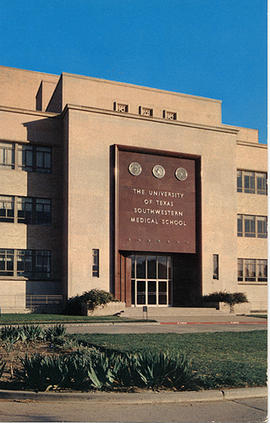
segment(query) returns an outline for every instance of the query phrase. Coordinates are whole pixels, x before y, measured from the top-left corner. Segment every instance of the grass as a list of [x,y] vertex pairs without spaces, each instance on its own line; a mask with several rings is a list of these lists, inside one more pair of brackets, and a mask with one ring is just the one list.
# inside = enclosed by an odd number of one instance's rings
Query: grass
[[[145,320],[134,319],[118,317],[119,316],[75,316],[56,314],[38,314],[34,313],[30,314],[21,314],[2,314],[0,317],[0,325],[5,325],[28,324],[44,324],[51,323],[49,324],[64,323],[99,323],[106,322],[117,323],[121,323],[140,322]],[[147,321],[153,321],[152,319]]]
[[267,353],[267,338],[266,331],[261,331],[239,332],[229,332],[182,334],[119,334],[112,335],[106,334],[83,334],[73,335],[77,340],[82,341],[86,344],[95,346],[105,350],[126,351],[131,352],[147,350],[155,351],[174,350],[185,354],[192,359],[193,369],[201,374],[205,380],[205,389],[213,389],[227,387],[262,386],[266,384]]

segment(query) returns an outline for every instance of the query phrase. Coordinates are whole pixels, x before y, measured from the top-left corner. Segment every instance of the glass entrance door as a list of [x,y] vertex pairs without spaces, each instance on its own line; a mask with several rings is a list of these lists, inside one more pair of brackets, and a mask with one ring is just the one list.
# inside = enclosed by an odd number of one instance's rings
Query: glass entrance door
[[132,295],[132,304],[136,306],[144,305],[155,306],[167,306],[171,304],[171,296],[172,288],[171,290],[172,278],[172,261],[170,256],[152,255],[131,255],[132,267],[131,277]]

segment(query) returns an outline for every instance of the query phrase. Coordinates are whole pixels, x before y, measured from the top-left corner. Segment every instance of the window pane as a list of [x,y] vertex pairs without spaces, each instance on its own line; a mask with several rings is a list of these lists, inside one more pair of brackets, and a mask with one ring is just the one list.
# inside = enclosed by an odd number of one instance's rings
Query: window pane
[[257,217],[257,236],[260,238],[266,238],[267,236],[267,218],[265,217]]
[[243,259],[238,259],[238,281],[243,281]]
[[244,192],[247,193],[255,193],[255,176],[254,172],[249,172],[245,171],[244,173],[243,171],[244,177]]
[[144,305],[146,301],[146,282],[144,281],[137,281],[137,304]]
[[156,303],[156,288],[157,282],[155,281],[148,281],[148,304],[151,305],[155,305]]
[[49,173],[51,169],[51,148],[49,147],[45,147],[37,146],[36,149],[36,170],[39,172],[45,173]]
[[254,237],[256,236],[255,227],[255,216],[244,216],[244,223],[245,237]]
[[245,269],[244,267],[245,275],[245,281],[256,281],[256,260],[254,259],[246,259],[245,262]]
[[243,219],[242,215],[238,215],[237,220],[237,235],[240,237],[244,236],[243,235]]
[[266,173],[256,173],[257,187],[257,193],[260,194],[266,194],[267,192],[267,180]]
[[14,144],[10,143],[6,143],[0,142],[0,166],[8,168],[14,168]]
[[267,280],[267,260],[257,260],[257,280],[261,282],[266,282]]
[[213,279],[214,279],[218,280],[219,278],[219,255],[217,254],[213,254]]
[[165,256],[158,256],[158,278],[161,279],[167,279],[167,257]]
[[151,279],[155,279],[156,277],[156,256],[148,256],[147,259],[147,278]]
[[13,276],[14,274],[14,250],[10,249],[0,249],[0,276]]
[[33,223],[33,202],[31,198],[24,197],[20,197],[17,199],[18,215],[18,223],[22,223],[29,224]]
[[51,223],[51,201],[47,199],[35,199],[35,223],[38,224],[46,224]]
[[14,220],[14,197],[10,196],[0,196],[0,221],[3,222],[13,222]]
[[136,256],[136,260],[137,264],[136,269],[136,277],[139,278],[146,278],[146,260],[145,256],[138,256],[140,255]]
[[237,171],[237,192],[242,192],[242,171]]
[[33,169],[33,149],[31,145],[19,145],[18,148],[18,167],[26,171],[32,171]]
[[159,281],[158,283],[159,293],[159,304],[162,305],[166,305],[167,303],[167,282],[163,281]]

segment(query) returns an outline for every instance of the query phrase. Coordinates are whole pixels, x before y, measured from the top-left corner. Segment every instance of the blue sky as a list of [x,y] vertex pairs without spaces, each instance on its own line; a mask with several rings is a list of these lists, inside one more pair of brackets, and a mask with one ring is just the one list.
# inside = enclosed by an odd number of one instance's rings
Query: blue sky
[[58,74],[62,72],[67,72],[131,83],[190,94],[219,99],[223,101],[223,123],[260,129],[260,142],[266,142],[266,84],[267,80],[266,67],[266,36],[267,4],[266,0],[26,0],[1,0],[0,9],[0,21],[1,65]]

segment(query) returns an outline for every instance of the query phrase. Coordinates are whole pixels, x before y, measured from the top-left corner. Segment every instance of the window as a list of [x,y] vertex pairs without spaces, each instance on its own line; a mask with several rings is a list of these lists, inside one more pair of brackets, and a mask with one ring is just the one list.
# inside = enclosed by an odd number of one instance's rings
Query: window
[[14,197],[10,196],[0,196],[0,221],[3,222],[13,222],[14,220]]
[[239,215],[237,217],[237,234],[240,238],[241,237],[266,238],[267,236],[267,217],[265,216],[240,215]]
[[33,222],[33,202],[32,198],[22,197],[18,197],[17,200],[18,219],[17,222],[19,223],[32,224]]
[[153,109],[148,107],[140,106],[139,107],[139,114],[143,116],[149,117],[153,117]]
[[237,173],[237,192],[251,193],[254,194],[266,195],[267,193],[267,174],[264,172],[259,172],[242,170],[238,170]]
[[128,104],[118,103],[119,102],[114,102],[113,108],[115,109],[113,110],[121,113],[127,113],[129,109],[128,106]]
[[177,114],[176,112],[172,112],[167,110],[163,110],[163,118],[169,120],[177,120]]
[[241,282],[267,282],[267,260],[265,259],[245,259],[242,258],[238,259],[238,281]]
[[19,277],[21,276],[26,278],[33,279],[50,279],[51,275],[51,252],[46,250],[24,250],[4,249],[0,249],[0,276]]
[[13,276],[14,274],[14,250],[12,249],[0,249],[0,276]]
[[213,279],[214,279],[218,280],[219,278],[219,255],[217,254],[213,254]]
[[46,147],[27,144],[23,145],[22,144],[18,146],[18,167],[24,171],[44,173],[51,173],[51,147]]
[[32,198],[28,197],[6,196],[0,196],[0,222],[24,223],[27,224],[51,224],[51,200],[49,199]]
[[35,212],[34,216],[35,216],[34,220],[36,224],[46,224],[51,223],[51,200],[47,199],[40,199],[36,198],[34,203],[35,207]]
[[93,249],[92,252],[92,276],[95,277],[99,277],[99,249]]
[[11,168],[11,169],[14,168],[14,160],[15,156],[14,151],[14,144],[12,143],[8,143],[0,142],[0,167]]

